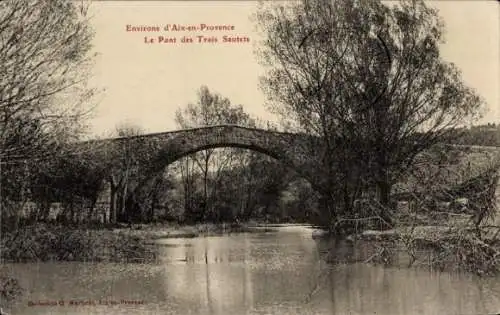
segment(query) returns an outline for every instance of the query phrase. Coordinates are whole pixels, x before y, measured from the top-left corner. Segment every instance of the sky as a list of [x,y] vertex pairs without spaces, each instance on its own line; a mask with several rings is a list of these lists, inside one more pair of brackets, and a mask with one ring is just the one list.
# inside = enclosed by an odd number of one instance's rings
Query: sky
[[[265,120],[278,121],[264,107],[265,97],[258,87],[259,77],[264,73],[254,54],[259,37],[249,16],[254,12],[258,1],[91,1],[91,23],[95,31],[94,49],[98,54],[95,61],[94,74],[90,81],[90,85],[104,90],[100,95],[91,122],[91,134],[95,136],[111,135],[118,124],[130,124],[139,126],[146,132],[159,132],[177,129],[174,118],[176,110],[196,101],[197,92],[202,85],[230,99],[233,104],[242,104],[248,113]],[[443,59],[455,63],[461,70],[465,83],[474,88],[484,99],[489,110],[481,122],[500,122],[500,6],[497,1],[448,1],[428,1],[429,5],[437,8],[446,24],[446,42],[441,48]],[[235,26],[232,30],[220,30],[172,31],[172,24],[200,26]],[[131,31],[132,26],[157,26],[161,28],[159,32],[141,32]],[[240,42],[222,42],[222,36],[240,37]],[[192,37],[193,43],[181,43],[182,36]],[[211,36],[218,36],[218,42],[209,41]],[[168,33],[162,29],[169,24]],[[206,40],[198,38],[199,35],[204,36]],[[174,36],[177,42],[172,42]]]

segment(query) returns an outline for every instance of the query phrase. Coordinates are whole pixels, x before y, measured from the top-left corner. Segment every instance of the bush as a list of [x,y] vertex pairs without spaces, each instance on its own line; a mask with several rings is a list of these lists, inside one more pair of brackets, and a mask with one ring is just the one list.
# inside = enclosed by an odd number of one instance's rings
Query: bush
[[448,230],[437,231],[434,233],[428,233],[421,235],[406,233],[402,233],[401,238],[405,248],[412,258],[411,265],[418,264],[424,264],[436,269],[443,270],[465,271],[479,275],[496,275],[500,273],[500,251],[494,239],[483,237],[477,233],[476,229],[458,228],[453,228]]

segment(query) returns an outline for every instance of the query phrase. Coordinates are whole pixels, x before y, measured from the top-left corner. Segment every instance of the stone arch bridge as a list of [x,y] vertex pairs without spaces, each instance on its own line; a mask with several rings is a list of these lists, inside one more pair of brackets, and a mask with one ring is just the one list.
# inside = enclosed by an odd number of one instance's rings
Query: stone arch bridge
[[153,133],[141,135],[89,141],[85,143],[91,145],[91,150],[98,150],[103,154],[103,158],[112,158],[112,154],[123,154],[128,150],[138,150],[143,152],[134,151],[134,154],[139,155],[148,165],[144,171],[144,177],[148,178],[159,172],[167,166],[183,157],[202,150],[225,147],[231,147],[247,149],[259,152],[274,158],[295,171],[316,186],[322,184],[318,179],[321,175],[315,171],[316,160],[312,157],[321,156],[320,146],[313,143],[319,139],[305,134],[281,132],[255,128],[251,128],[234,125],[218,125],[213,126],[179,130],[170,132]]
[[[319,162],[317,159],[322,156],[321,147],[318,138],[305,134],[281,132],[255,128],[250,128],[234,125],[218,125],[213,126],[157,133],[126,137],[87,141],[80,145],[87,145],[92,150],[96,150],[103,154],[102,159],[112,160],[117,155],[133,152],[139,156],[147,167],[143,170],[142,179],[135,183],[135,188],[140,187],[170,164],[183,157],[193,153],[207,149],[225,147],[237,147],[256,151],[272,157],[294,170],[312,184],[313,188],[320,191],[326,180],[317,166]],[[448,171],[448,175],[453,174],[452,181],[458,184],[467,181],[484,173],[484,169],[500,158],[500,148],[492,147],[455,146],[466,153],[461,160]],[[471,159],[477,162],[471,167]]]

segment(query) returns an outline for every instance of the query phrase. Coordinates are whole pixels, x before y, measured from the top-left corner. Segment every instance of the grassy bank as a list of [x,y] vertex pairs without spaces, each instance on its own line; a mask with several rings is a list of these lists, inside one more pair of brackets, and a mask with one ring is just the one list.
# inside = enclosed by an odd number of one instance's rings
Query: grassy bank
[[230,233],[249,232],[254,230],[243,224],[198,224],[194,225],[162,224],[137,224],[129,226],[125,225],[105,228],[93,228],[71,227],[56,225],[39,224],[26,226],[15,231],[2,233],[0,241],[0,255],[4,262],[70,261],[89,262],[135,262],[150,261],[155,259],[155,253],[152,247],[148,246],[146,241],[161,238],[184,238],[221,235]]
[[57,261],[104,262],[132,262],[142,260],[154,260],[154,252],[146,246],[141,238],[130,235],[126,237],[123,235],[114,233],[107,229],[96,229],[70,228],[62,226],[53,226],[42,224],[28,226],[9,233],[3,233],[0,243],[1,258],[5,262],[24,262]]

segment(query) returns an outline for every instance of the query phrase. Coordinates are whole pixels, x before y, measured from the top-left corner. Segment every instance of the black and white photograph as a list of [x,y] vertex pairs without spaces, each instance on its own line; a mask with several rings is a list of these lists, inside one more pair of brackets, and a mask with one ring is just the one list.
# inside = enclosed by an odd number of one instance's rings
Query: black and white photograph
[[124,314],[223,315],[500,315],[500,2],[491,0],[155,0],[0,0],[0,315],[119,315]]

